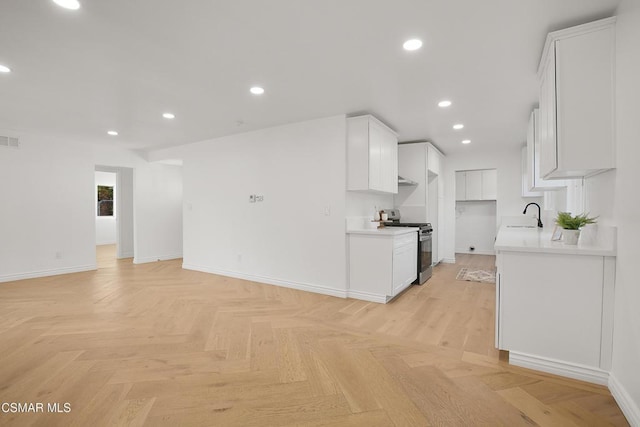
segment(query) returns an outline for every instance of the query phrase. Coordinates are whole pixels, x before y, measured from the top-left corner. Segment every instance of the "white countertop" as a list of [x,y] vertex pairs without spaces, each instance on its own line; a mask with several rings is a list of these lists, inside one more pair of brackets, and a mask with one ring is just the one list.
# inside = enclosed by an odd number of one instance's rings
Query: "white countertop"
[[541,253],[552,253],[574,255],[616,256],[616,250],[615,227],[600,227],[598,233],[597,238],[591,243],[586,243],[579,241],[578,245],[567,245],[561,241],[551,241],[552,229],[527,228],[502,226],[499,231],[494,247],[496,251],[532,252]]
[[378,229],[350,229],[345,232],[348,234],[363,234],[383,236],[393,236],[411,233],[415,233],[419,231],[419,228],[415,227],[386,227]]

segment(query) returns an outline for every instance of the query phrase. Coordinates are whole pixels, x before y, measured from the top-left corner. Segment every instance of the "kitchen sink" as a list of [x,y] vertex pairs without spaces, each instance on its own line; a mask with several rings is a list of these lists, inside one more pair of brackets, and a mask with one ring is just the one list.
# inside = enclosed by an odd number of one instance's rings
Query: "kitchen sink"
[[538,227],[534,225],[508,225],[505,227],[510,228],[523,228],[534,229]]

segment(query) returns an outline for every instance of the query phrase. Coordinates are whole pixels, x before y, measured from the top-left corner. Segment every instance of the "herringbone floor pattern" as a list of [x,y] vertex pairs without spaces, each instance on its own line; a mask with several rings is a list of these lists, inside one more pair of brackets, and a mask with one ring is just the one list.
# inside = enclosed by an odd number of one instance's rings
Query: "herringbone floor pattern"
[[[389,305],[336,298],[183,270],[179,260],[133,266],[130,260],[108,261],[112,248],[100,248],[99,271],[0,284],[0,402],[70,402],[71,413],[0,413],[1,425],[72,426],[130,425],[295,426],[472,426],[539,426],[627,425],[609,392],[604,388],[509,366],[493,348],[494,284],[455,281],[459,266],[447,265],[436,267],[434,276],[425,286],[415,286]],[[460,255],[459,264],[490,267],[494,257]]]

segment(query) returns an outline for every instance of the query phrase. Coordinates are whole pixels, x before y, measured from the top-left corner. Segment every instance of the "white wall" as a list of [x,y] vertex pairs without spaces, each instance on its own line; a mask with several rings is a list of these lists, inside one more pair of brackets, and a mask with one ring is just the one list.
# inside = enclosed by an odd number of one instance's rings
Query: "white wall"
[[346,206],[347,228],[361,228],[367,226],[362,222],[367,222],[373,220],[375,210],[389,209],[394,207],[393,200],[393,195],[366,193],[354,191],[346,191]]
[[0,212],[0,281],[5,281],[50,274],[95,269],[95,236],[94,171],[90,146],[72,143],[62,139],[21,134],[21,149],[0,149],[0,198],[2,205]]
[[[525,205],[530,202],[535,202],[542,204],[542,198],[522,198],[521,146],[515,146],[511,149],[503,149],[498,152],[484,152],[479,150],[468,154],[447,155],[446,160],[446,167],[444,176],[445,184],[444,190],[445,194],[444,202],[445,234],[444,261],[453,262],[455,258],[456,238],[455,185],[455,172],[461,170],[488,169],[497,169],[497,182],[496,223],[492,231],[496,231],[503,216],[520,216]],[[537,214],[537,209],[532,209],[527,214]]]
[[[95,195],[96,209],[95,208],[96,234],[96,245],[101,245],[116,244],[116,210],[115,199],[117,190],[116,185],[116,174],[114,173],[97,171],[95,173],[95,182],[96,190],[94,191]],[[97,216],[97,186],[109,186],[114,188],[114,216]]]
[[[176,191],[181,184],[180,169],[174,166],[156,165],[150,164],[134,152],[117,147],[93,145],[40,134],[23,132],[17,133],[9,130],[2,133],[20,136],[21,149],[1,149],[0,154],[0,183],[0,198],[2,205],[0,212],[0,282],[78,271],[95,269],[96,218],[95,205],[95,165],[133,167],[135,176],[134,190],[137,232],[135,247],[136,256],[144,260],[156,260],[170,254],[177,257],[181,252],[181,219],[176,213],[182,208]],[[157,204],[157,193],[153,191],[153,182],[159,182],[162,176],[174,184],[166,186],[167,197],[161,204],[171,201],[172,209],[153,209]]]
[[617,12],[616,97],[617,169],[586,180],[586,205],[591,214],[600,216],[599,224],[612,224],[618,226],[618,240],[616,266],[614,342],[613,347],[613,361],[610,384],[610,388],[631,424],[640,426],[640,375],[638,369],[640,361],[640,290],[637,269],[640,235],[640,192],[637,187],[640,180],[640,126],[638,101],[640,95],[640,3],[636,0],[623,0]]
[[178,166],[149,162],[139,153],[110,146],[96,144],[93,148],[93,160],[95,164],[103,166],[133,168],[134,212],[134,263],[141,263],[182,257],[182,168]]
[[[346,287],[345,214],[346,120],[344,116],[337,116],[204,141],[182,147],[184,182],[184,267],[264,282],[344,296]],[[249,194],[263,195],[264,202],[249,203]]]
[[162,164],[144,164],[138,166],[134,172],[134,219],[135,227],[134,231],[135,251],[134,263],[142,263],[170,259],[181,258],[183,252],[182,248],[183,240],[182,226],[183,205],[182,198],[183,192],[182,167]]
[[[455,253],[462,253],[494,254],[494,244],[497,233],[496,226],[496,201],[456,201],[456,210]],[[470,251],[470,246],[476,247],[474,251]]]

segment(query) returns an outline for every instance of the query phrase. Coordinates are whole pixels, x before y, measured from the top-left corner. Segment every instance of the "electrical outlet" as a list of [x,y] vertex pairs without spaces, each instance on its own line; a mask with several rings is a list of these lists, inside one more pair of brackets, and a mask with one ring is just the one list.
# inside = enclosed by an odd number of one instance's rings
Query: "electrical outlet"
[[256,194],[255,199],[258,202],[262,202],[264,199],[265,198],[261,195],[257,195]]
[[249,202],[251,203],[255,203],[256,201],[256,196],[254,195],[250,195],[249,198]]
[[242,254],[237,254],[237,261],[238,263],[242,263]]
[[55,258],[58,259],[62,259],[63,255],[62,257],[62,252],[59,251],[55,253]]

